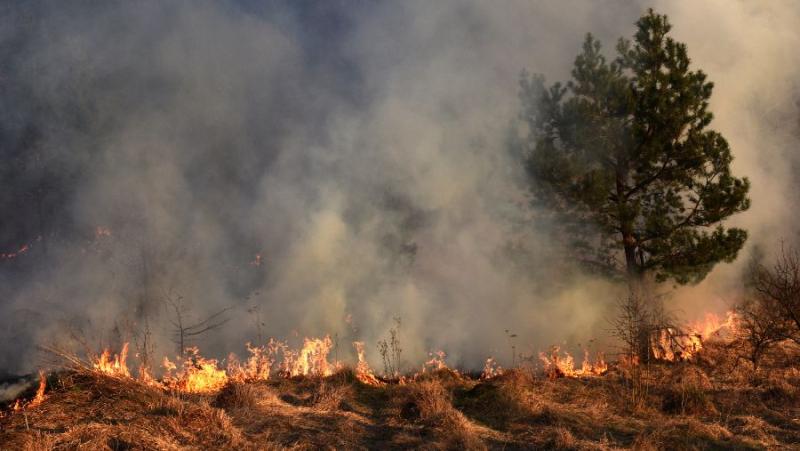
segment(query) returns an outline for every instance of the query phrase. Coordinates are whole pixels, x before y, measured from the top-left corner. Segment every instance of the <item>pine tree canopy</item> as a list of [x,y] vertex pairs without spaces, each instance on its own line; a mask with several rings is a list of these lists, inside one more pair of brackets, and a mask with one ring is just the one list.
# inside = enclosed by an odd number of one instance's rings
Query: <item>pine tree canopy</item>
[[745,230],[722,226],[723,219],[749,208],[749,180],[731,175],[732,153],[723,135],[708,128],[713,117],[707,106],[714,86],[700,70],[691,70],[686,45],[669,38],[670,25],[666,16],[650,11],[638,21],[633,42],[620,38],[616,48],[618,56],[610,63],[601,52],[601,44],[590,34],[586,37],[581,54],[577,56],[570,81],[546,87],[544,78],[523,73],[521,84],[522,117],[529,130],[523,141],[527,173],[534,202],[556,216],[556,228],[568,239],[578,260],[604,273],[636,279],[650,273],[659,281],[671,279],[680,284],[700,282],[719,261],[732,262],[748,237]]

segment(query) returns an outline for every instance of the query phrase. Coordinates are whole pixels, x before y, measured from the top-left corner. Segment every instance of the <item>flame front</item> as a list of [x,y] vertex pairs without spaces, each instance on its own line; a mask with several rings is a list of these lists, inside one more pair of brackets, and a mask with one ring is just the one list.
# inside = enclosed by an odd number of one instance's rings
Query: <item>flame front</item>
[[382,385],[381,381],[379,381],[367,363],[365,358],[364,343],[356,341],[353,344],[357,352],[358,362],[356,366],[356,378],[364,384],[376,386]]
[[94,369],[102,373],[113,376],[124,377],[130,377],[130,373],[127,367],[126,361],[128,352],[128,344],[127,342],[123,344],[120,354],[115,354],[112,359],[110,349],[105,349],[102,353],[93,363]]
[[34,397],[28,406],[33,407],[37,406],[43,402],[45,398],[46,380],[46,376],[43,370],[39,370],[39,383],[37,391]]
[[737,325],[737,318],[734,312],[728,311],[725,320],[721,320],[716,314],[706,313],[704,320],[689,324],[685,333],[670,326],[653,332],[651,336],[651,350],[653,357],[659,360],[670,361],[691,360],[703,347],[704,342],[721,337],[725,331],[735,333]]
[[605,374],[608,370],[608,366],[602,353],[598,353],[594,363],[591,362],[588,350],[584,349],[584,359],[580,369],[576,369],[574,359],[569,352],[565,352],[562,358],[559,346],[552,346],[549,355],[542,352],[539,353],[539,358],[544,363],[545,371],[549,378],[553,379],[561,377],[576,377],[599,376]]
[[303,347],[300,351],[296,353],[284,350],[284,368],[289,377],[300,376],[330,376],[338,366],[327,361],[327,357],[332,347],[332,340],[328,335],[321,339],[317,338],[305,338]]
[[170,388],[181,391],[191,393],[208,393],[216,391],[222,388],[228,381],[228,377],[224,369],[219,369],[217,359],[206,359],[199,355],[199,350],[195,346],[186,350],[187,355],[184,360],[181,371],[174,375],[171,373],[178,367],[165,357],[164,362],[164,366],[166,373],[163,379],[164,385]]

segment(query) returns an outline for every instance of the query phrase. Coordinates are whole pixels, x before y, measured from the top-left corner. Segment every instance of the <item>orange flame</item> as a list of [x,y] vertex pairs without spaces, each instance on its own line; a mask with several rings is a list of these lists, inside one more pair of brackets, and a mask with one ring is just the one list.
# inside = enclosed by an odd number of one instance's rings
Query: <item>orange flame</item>
[[269,343],[265,346],[256,347],[249,343],[245,344],[251,356],[243,363],[233,354],[229,356],[227,369],[229,377],[234,380],[241,382],[263,380],[268,380],[271,374],[272,370],[277,358],[277,353],[285,348],[285,343],[270,339]]
[[[423,364],[421,373],[425,373],[428,371],[432,371],[445,370],[450,369],[445,362],[446,357],[446,353],[440,350],[435,352],[429,353],[430,359]],[[457,373],[456,369],[451,371],[453,371]]]
[[598,376],[604,374],[609,369],[602,353],[598,353],[596,360],[593,364],[589,357],[589,351],[584,349],[584,360],[580,369],[575,369],[575,364],[574,359],[569,352],[565,352],[562,358],[559,346],[552,346],[550,352],[550,356],[540,351],[539,356],[540,360],[544,363],[545,371],[549,378],[553,379],[561,377],[579,377]]
[[122,377],[130,377],[130,373],[127,367],[126,362],[128,351],[128,344],[127,342],[123,344],[120,354],[115,354],[112,359],[110,349],[105,349],[99,357],[93,363],[93,367],[100,372],[111,376]]
[[333,345],[330,335],[321,339],[317,338],[304,338],[304,347],[297,353],[284,349],[284,365],[285,373],[288,377],[313,375],[314,376],[330,376],[339,365],[328,362],[327,357]]
[[353,344],[357,352],[358,362],[356,366],[356,376],[358,380],[365,384],[369,385],[378,386],[382,385],[382,382],[378,380],[369,366],[365,358],[364,343],[356,341]]
[[206,359],[200,356],[198,348],[192,347],[186,349],[187,355],[183,362],[182,370],[177,374],[173,376],[171,372],[176,369],[176,365],[164,357],[164,367],[167,372],[163,379],[165,385],[170,388],[189,393],[207,393],[216,391],[222,388],[228,382],[228,377],[224,369],[218,368],[218,363],[216,359]]
[[728,311],[725,320],[721,320],[716,314],[707,313],[703,320],[692,323],[687,327],[688,333],[684,333],[673,328],[666,328],[655,331],[651,337],[651,350],[654,357],[660,360],[671,361],[688,360],[693,358],[702,350],[704,342],[716,338],[720,338],[724,331],[736,331],[736,313]]
[[500,367],[493,357],[489,357],[486,361],[482,372],[480,378],[483,379],[490,379],[502,375],[504,371],[502,367]]
[[43,370],[39,370],[39,385],[36,393],[33,399],[28,405],[30,407],[34,407],[41,404],[45,398],[46,380],[46,376]]

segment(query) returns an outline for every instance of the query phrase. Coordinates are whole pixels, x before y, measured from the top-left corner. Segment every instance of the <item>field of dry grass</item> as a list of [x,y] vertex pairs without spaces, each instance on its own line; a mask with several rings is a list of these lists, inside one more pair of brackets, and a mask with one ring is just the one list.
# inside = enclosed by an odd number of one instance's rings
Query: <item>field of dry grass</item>
[[633,398],[627,373],[615,365],[602,377],[550,379],[531,370],[517,369],[487,380],[467,377],[447,369],[425,374],[406,384],[367,385],[359,381],[352,370],[343,369],[328,377],[275,378],[254,383],[229,383],[219,392],[202,395],[171,392],[127,379],[86,371],[63,371],[49,375],[46,399],[39,405],[0,417],[1,449],[284,449],[386,449],[399,448],[462,449],[800,449],[800,370],[795,366],[777,362],[797,362],[797,353],[776,355],[757,376],[730,357],[730,353],[722,347],[706,349],[699,361],[651,365],[643,372],[643,390]]

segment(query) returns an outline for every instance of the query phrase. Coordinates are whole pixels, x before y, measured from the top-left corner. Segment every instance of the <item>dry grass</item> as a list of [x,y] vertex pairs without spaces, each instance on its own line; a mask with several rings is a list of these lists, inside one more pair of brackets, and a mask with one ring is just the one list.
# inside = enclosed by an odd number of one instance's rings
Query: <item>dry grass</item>
[[736,363],[724,349],[711,347],[699,363],[653,365],[648,371],[648,383],[652,387],[642,405],[634,408],[626,401],[626,386],[620,371],[601,378],[551,380],[521,368],[489,380],[478,380],[447,371],[433,372],[404,385],[391,384],[379,387],[363,385],[346,369],[326,378],[279,379],[254,383],[232,383],[214,395],[175,394],[127,380],[102,376],[82,369],[53,374],[44,404],[0,418],[1,449],[49,450],[54,449],[312,449],[329,448],[360,449],[643,449],[787,449],[800,443],[800,370],[784,362],[797,360],[796,350],[784,349],[767,359],[757,375],[745,365]]

